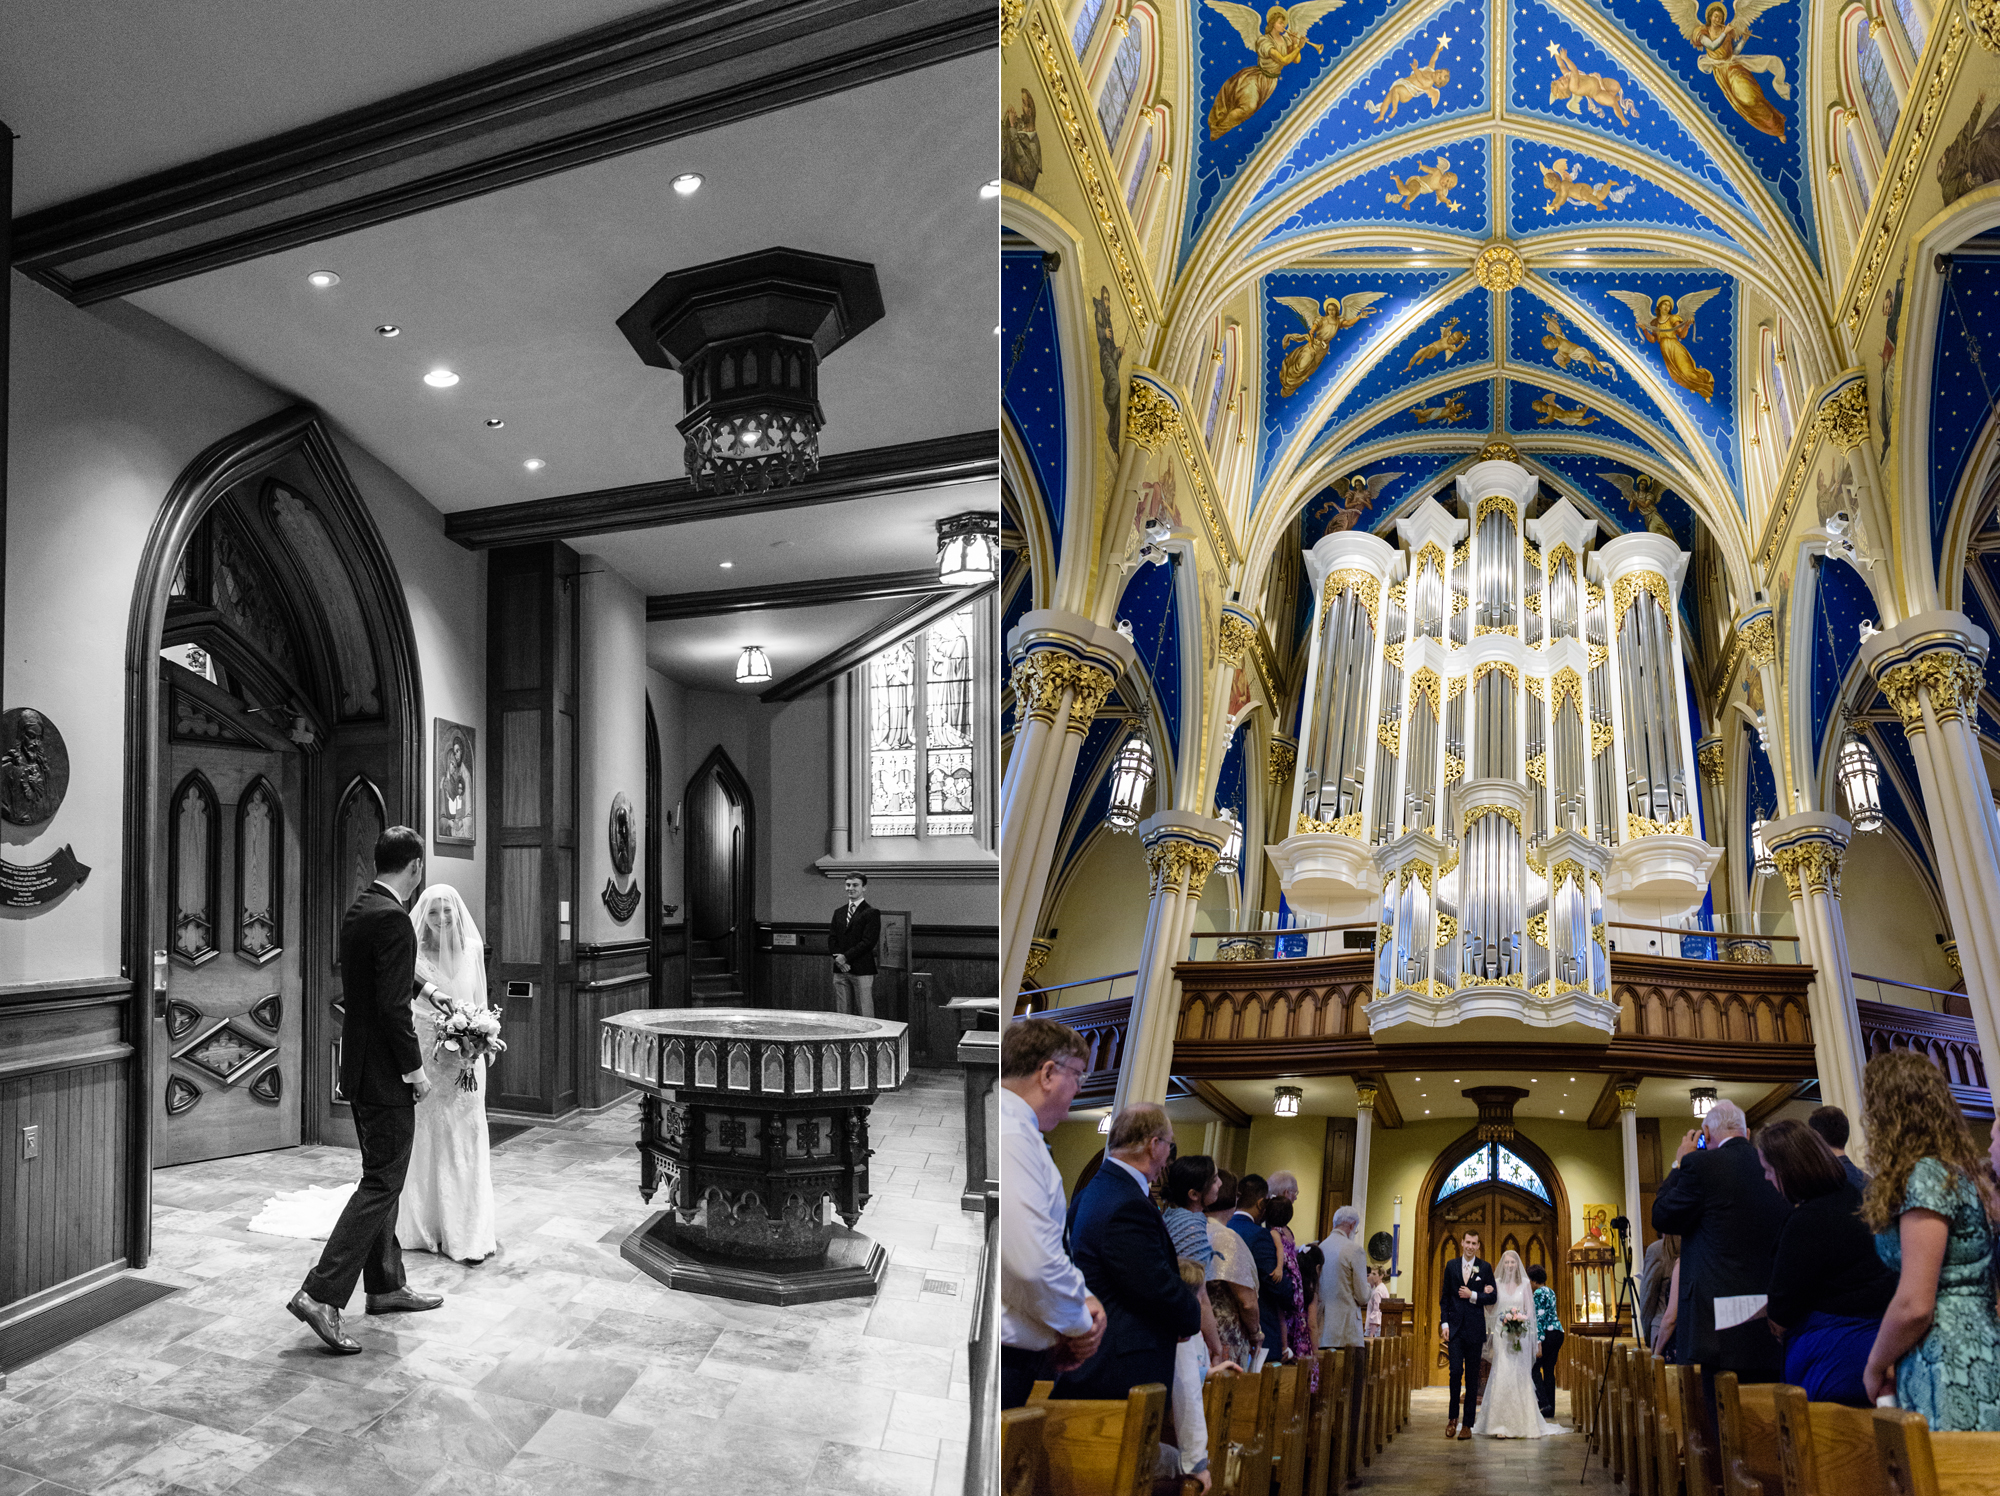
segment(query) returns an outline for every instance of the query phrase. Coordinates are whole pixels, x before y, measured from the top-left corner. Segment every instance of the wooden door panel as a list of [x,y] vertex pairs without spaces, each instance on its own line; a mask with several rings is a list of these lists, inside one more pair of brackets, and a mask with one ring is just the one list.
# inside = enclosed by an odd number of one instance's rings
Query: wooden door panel
[[1480,1256],[1496,1266],[1505,1250],[1517,1251],[1525,1267],[1539,1263],[1548,1272],[1550,1285],[1561,1291],[1560,1246],[1553,1207],[1510,1186],[1494,1183],[1463,1190],[1431,1207],[1426,1282],[1418,1287],[1425,1297],[1417,1307],[1417,1321],[1436,1353],[1425,1360],[1434,1385],[1443,1383],[1448,1362],[1439,1330],[1438,1296],[1444,1267],[1461,1253],[1460,1240],[1468,1229],[1480,1233]]

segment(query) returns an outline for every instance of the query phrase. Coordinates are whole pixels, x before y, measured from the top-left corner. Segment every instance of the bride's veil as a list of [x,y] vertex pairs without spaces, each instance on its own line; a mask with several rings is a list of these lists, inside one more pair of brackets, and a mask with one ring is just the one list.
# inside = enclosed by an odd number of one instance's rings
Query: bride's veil
[[479,1011],[488,1008],[483,941],[459,892],[447,883],[426,888],[413,907],[411,916],[418,937],[418,974],[435,984],[456,1002]]
[[1496,1300],[1487,1310],[1490,1326],[1497,1332],[1500,1314],[1510,1307],[1522,1310],[1532,1326],[1534,1318],[1532,1285],[1526,1276],[1525,1269],[1517,1252],[1510,1249],[1503,1254],[1495,1270]]

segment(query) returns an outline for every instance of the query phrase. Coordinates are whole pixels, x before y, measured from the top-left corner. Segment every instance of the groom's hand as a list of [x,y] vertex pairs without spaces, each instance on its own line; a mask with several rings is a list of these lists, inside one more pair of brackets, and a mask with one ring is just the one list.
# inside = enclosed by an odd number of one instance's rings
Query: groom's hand
[[413,1088],[415,1100],[422,1101],[431,1092],[432,1086],[426,1072],[420,1068],[401,1077]]

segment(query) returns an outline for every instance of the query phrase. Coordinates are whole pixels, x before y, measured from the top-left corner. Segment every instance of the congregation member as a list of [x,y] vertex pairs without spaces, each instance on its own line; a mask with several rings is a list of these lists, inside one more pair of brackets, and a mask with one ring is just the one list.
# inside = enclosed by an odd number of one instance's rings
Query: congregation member
[[[1268,1198],[1264,1223],[1272,1235],[1283,1282],[1289,1285],[1289,1298],[1281,1307],[1280,1320],[1283,1336],[1282,1351],[1285,1361],[1311,1359],[1314,1343],[1309,1332],[1306,1297],[1296,1241],[1290,1229],[1295,1209],[1292,1201],[1279,1195]],[[1310,1379],[1316,1389],[1317,1369],[1315,1362],[1310,1373]]]
[[[1162,1456],[1170,1465],[1160,1473],[1170,1478],[1176,1474],[1194,1479],[1204,1494],[1211,1488],[1208,1430],[1202,1388],[1211,1371],[1210,1349],[1200,1334],[1184,1338],[1177,1346],[1172,1394],[1173,1455],[1163,1443]],[[1204,1268],[1184,1255],[1177,1264],[1182,1281],[1200,1298],[1206,1281]]]
[[1000,1117],[1001,1161],[1005,1182],[1000,1209],[1001,1279],[1001,1402],[1005,1409],[1024,1405],[1034,1383],[1078,1366],[1098,1350],[1105,1328],[1105,1313],[1062,1246],[1066,1210],[1061,1178],[1043,1137],[1066,1117],[1088,1063],[1088,1047],[1074,1030],[1047,1018],[1029,1018],[1010,1024],[1002,1038]]
[[1556,1366],[1565,1335],[1554,1290],[1547,1285],[1547,1271],[1540,1263],[1527,1266],[1526,1273],[1532,1285],[1539,1347],[1532,1372],[1537,1401],[1543,1417],[1552,1420],[1555,1414]]
[[[1671,1237],[1660,1235],[1645,1247],[1637,1288],[1641,1343],[1651,1344],[1666,1300],[1673,1261],[1668,1256]],[[1677,1246],[1672,1249],[1677,1257]]]
[[1150,1193],[1166,1166],[1173,1144],[1172,1128],[1163,1107],[1156,1103],[1131,1104],[1114,1116],[1104,1163],[1074,1204],[1069,1249],[1088,1289],[1104,1306],[1104,1340],[1091,1360],[1058,1378],[1055,1395],[1062,1398],[1123,1400],[1133,1387],[1157,1382],[1172,1391],[1178,1343],[1201,1330],[1201,1316],[1195,1293],[1181,1280],[1178,1253]]
[[1824,1140],[1823,1129],[1788,1118],[1762,1128],[1756,1142],[1777,1187],[1793,1207],[1780,1234],[1770,1282],[1767,1318],[1785,1334],[1784,1383],[1805,1387],[1810,1400],[1869,1406],[1861,1375],[1884,1314],[1896,1289],[1896,1276],[1879,1260],[1870,1232],[1860,1219],[1861,1193],[1842,1166],[1844,1162]]
[[1350,1392],[1348,1399],[1348,1478],[1351,1483],[1360,1474],[1357,1464],[1360,1424],[1363,1409],[1368,1355],[1364,1329],[1369,1297],[1366,1254],[1358,1238],[1362,1215],[1351,1204],[1335,1210],[1330,1233],[1321,1245],[1325,1260],[1320,1282],[1320,1295],[1326,1307],[1320,1347],[1346,1350]]
[[1763,1316],[1778,1239],[1791,1208],[1766,1176],[1762,1158],[1748,1139],[1744,1113],[1734,1102],[1716,1100],[1699,1127],[1686,1133],[1655,1199],[1651,1219],[1655,1230],[1682,1236],[1675,1307],[1677,1364],[1700,1366],[1706,1383],[1719,1371],[1733,1371],[1741,1382],[1775,1382],[1782,1373],[1782,1353]]
[[1388,1294],[1384,1269],[1377,1265],[1371,1265],[1368,1270],[1370,1290],[1363,1335],[1367,1338],[1380,1338],[1382,1331],[1382,1305]]
[[1299,1275],[1306,1295],[1306,1320],[1310,1346],[1319,1346],[1324,1328],[1324,1299],[1319,1287],[1325,1264],[1325,1254],[1318,1244],[1309,1244],[1298,1256]]
[[1907,1050],[1892,1050],[1871,1060],[1864,1073],[1862,1122],[1874,1171],[1863,1197],[1862,1215],[1883,1261],[1898,1272],[1897,1286],[1864,1366],[1862,1386],[1871,1403],[1892,1396],[1897,1407],[1922,1414],[1933,1431],[2000,1431],[2000,1330],[1991,1275],[1996,1197],[1990,1159],[1971,1136],[1943,1075],[1928,1059]]
[[1256,1287],[1256,1271],[1247,1242],[1227,1224],[1235,1212],[1239,1189],[1237,1177],[1228,1170],[1218,1170],[1216,1191],[1206,1212],[1209,1240],[1214,1254],[1206,1288],[1225,1358],[1248,1370],[1262,1338]]
[[1260,1334],[1259,1345],[1269,1359],[1281,1359],[1285,1341],[1283,1316],[1291,1301],[1291,1284],[1284,1277],[1277,1244],[1263,1223],[1268,1201],[1268,1184],[1261,1175],[1247,1174],[1238,1181],[1237,1204],[1227,1224],[1242,1237],[1248,1247],[1255,1269]]
[[1678,1364],[1675,1335],[1678,1309],[1680,1269],[1680,1237],[1672,1235],[1656,1237],[1656,1244],[1663,1246],[1658,1272],[1651,1293],[1645,1301],[1649,1305],[1648,1340],[1654,1354],[1660,1355],[1671,1364]]
[[1201,1271],[1203,1282],[1196,1287],[1202,1318],[1201,1336],[1209,1359],[1218,1364],[1230,1360],[1221,1341],[1219,1328],[1204,1287],[1216,1255],[1208,1234],[1208,1221],[1204,1212],[1219,1191],[1220,1180],[1213,1159],[1205,1155],[1176,1156],[1168,1165],[1161,1183],[1162,1215],[1178,1255]]
[[1806,1118],[1806,1125],[1823,1140],[1842,1165],[1844,1173],[1858,1192],[1866,1189],[1867,1176],[1849,1157],[1846,1151],[1851,1129],[1848,1117],[1841,1108],[1831,1105],[1820,1105]]

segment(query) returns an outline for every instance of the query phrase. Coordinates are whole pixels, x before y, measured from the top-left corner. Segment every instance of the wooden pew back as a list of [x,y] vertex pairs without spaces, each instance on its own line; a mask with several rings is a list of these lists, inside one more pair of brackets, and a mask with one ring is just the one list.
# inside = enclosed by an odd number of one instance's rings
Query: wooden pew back
[[1043,1483],[1038,1489],[1048,1496],[1151,1496],[1167,1402],[1167,1389],[1159,1383],[1133,1388],[1125,1401],[1032,1399],[1030,1405],[1046,1414],[1042,1432]]

